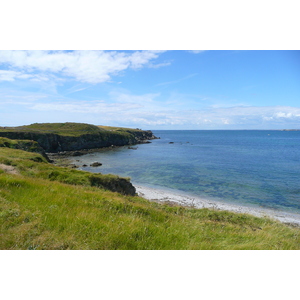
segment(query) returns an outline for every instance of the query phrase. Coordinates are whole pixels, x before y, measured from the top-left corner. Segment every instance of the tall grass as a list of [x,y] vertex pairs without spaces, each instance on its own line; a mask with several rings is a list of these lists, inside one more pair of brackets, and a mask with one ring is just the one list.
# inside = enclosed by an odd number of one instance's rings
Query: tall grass
[[180,207],[172,207],[147,201],[138,197],[123,196],[114,192],[100,190],[93,187],[75,186],[47,180],[10,175],[2,173],[0,177],[0,188],[1,210],[0,214],[1,238],[0,249],[300,249],[300,231],[296,228],[292,228],[271,220],[244,215],[205,209],[200,210]]

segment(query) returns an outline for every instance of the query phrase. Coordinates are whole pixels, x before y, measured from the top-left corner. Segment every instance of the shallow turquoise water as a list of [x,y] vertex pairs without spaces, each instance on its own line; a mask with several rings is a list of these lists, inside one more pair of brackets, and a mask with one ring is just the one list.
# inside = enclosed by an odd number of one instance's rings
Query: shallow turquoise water
[[86,171],[117,174],[121,176],[131,177],[133,184],[148,185],[160,188],[170,188],[201,197],[215,199],[231,203],[277,209],[296,213],[300,213],[300,131],[153,131],[155,135],[162,139],[153,140],[151,144],[137,145],[138,150],[131,150],[126,147],[117,148],[113,150],[90,154],[79,157],[79,164],[88,164],[94,161],[100,161],[103,165],[97,168],[87,167],[81,169]]

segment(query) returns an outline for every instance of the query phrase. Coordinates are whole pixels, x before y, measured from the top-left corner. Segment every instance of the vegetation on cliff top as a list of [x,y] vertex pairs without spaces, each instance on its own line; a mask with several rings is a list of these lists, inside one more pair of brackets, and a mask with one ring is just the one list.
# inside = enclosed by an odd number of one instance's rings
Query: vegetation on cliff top
[[83,134],[90,134],[102,132],[105,130],[93,125],[81,123],[75,123],[67,122],[65,123],[36,123],[29,125],[20,126],[14,127],[4,127],[0,128],[0,132],[30,132],[47,133],[51,133],[60,135],[71,136],[79,136]]
[[67,123],[36,123],[29,125],[20,126],[14,127],[0,127],[0,132],[25,132],[46,133],[50,133],[65,136],[73,136],[77,137],[86,134],[93,134],[104,133],[110,131],[115,131],[121,133],[131,133],[142,132],[144,130],[127,128],[106,126],[98,126],[89,124],[81,123],[65,122]]
[[[107,190],[101,182],[101,178],[114,183],[117,178],[112,175],[91,174],[86,172],[55,166],[47,162],[44,157],[36,153],[1,147],[0,154],[0,249],[300,249],[300,229],[291,227],[265,218],[259,218],[249,215],[205,209],[197,209],[166,205],[148,201],[137,196],[125,195]],[[5,165],[11,168],[1,168]]]
[[41,153],[43,150],[39,144],[35,141],[27,140],[14,140],[2,137],[0,137],[0,147],[5,147],[15,149],[20,149],[25,151]]

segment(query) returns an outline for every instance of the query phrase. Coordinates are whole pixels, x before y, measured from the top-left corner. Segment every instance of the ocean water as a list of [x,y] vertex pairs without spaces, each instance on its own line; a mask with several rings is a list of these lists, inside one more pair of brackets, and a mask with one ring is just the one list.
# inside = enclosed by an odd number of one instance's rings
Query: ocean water
[[80,167],[80,169],[92,172],[110,173],[131,178],[133,184],[151,187],[172,189],[186,193],[190,195],[209,199],[213,199],[227,203],[272,209],[295,213],[300,213],[300,131],[261,131],[257,130],[227,131],[187,131],[152,131],[160,139],[152,140],[150,144],[137,145],[135,150],[122,147],[89,154],[80,157],[72,158],[77,165],[89,164],[95,161],[100,161],[103,165],[99,167]]

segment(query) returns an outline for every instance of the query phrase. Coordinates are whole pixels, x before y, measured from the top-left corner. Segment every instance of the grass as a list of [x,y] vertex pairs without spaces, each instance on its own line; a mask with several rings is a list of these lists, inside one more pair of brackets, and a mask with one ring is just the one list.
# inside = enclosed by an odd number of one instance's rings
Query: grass
[[131,128],[119,127],[108,126],[98,125],[97,127],[101,129],[108,130],[108,131],[112,131],[129,132],[143,132],[143,130],[137,128],[135,129]]
[[51,133],[60,135],[65,136],[74,136],[78,137],[84,134],[96,134],[100,133],[103,134],[111,132],[116,132],[122,134],[130,133],[143,132],[143,130],[139,129],[135,129],[119,127],[105,126],[98,126],[89,124],[81,123],[77,123],[68,122],[64,123],[36,123],[29,125],[20,126],[14,127],[0,127],[0,132],[24,132],[47,133]]
[[125,194],[132,194],[130,180],[129,178],[122,178],[116,175],[109,174],[105,175],[99,173],[97,174],[71,169],[68,167],[62,167],[53,165],[47,162],[47,160],[41,155],[36,153],[32,153],[20,150],[15,150],[7,148],[0,148],[0,163],[15,167],[18,172],[22,175],[28,177],[45,179],[51,181],[57,181],[73,185],[92,186],[96,186],[100,188],[116,191]]
[[106,131],[94,125],[79,123],[65,122],[67,123],[36,123],[29,125],[13,127],[0,128],[0,132],[29,132],[46,133],[50,133],[67,136],[79,136],[85,134],[92,134]]
[[300,249],[300,230],[266,218],[258,218],[250,215],[205,209],[198,209],[166,205],[148,201],[136,196],[127,196],[105,189],[100,186],[92,186],[89,178],[90,174],[86,172],[63,168],[49,164],[40,154],[5,148],[0,148],[0,163],[12,166],[18,170],[19,175],[9,174],[0,169],[0,249],[142,249],[281,249]]
[[0,147],[4,147],[14,149],[19,149],[31,152],[37,152],[39,153],[44,151],[36,141],[26,140],[14,140],[3,137],[0,137]]

